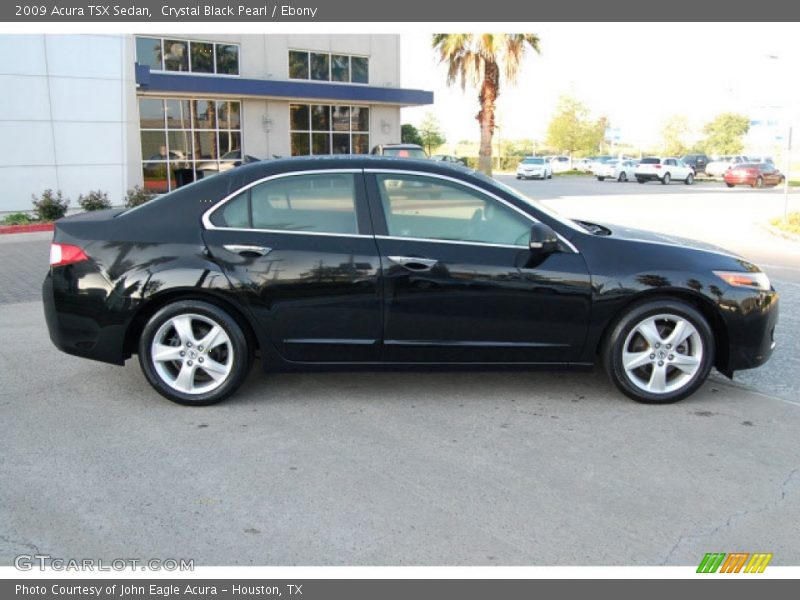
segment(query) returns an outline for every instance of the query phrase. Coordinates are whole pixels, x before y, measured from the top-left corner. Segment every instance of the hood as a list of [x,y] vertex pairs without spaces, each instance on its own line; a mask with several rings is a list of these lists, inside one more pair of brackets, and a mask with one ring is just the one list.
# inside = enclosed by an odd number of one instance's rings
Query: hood
[[696,249],[720,254],[737,258],[742,258],[737,254],[715,245],[700,241],[675,235],[664,233],[638,229],[614,224],[596,224],[610,232],[606,234],[615,239],[622,239],[634,241],[641,241],[653,243],[659,243],[667,245],[678,246],[689,249]]

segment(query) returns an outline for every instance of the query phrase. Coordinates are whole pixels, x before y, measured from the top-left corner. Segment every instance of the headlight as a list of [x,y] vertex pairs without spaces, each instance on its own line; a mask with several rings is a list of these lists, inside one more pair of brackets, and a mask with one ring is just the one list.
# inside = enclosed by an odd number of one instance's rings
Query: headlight
[[760,272],[740,272],[718,271],[713,271],[715,275],[734,287],[742,287],[763,290],[771,290],[770,282],[766,273]]

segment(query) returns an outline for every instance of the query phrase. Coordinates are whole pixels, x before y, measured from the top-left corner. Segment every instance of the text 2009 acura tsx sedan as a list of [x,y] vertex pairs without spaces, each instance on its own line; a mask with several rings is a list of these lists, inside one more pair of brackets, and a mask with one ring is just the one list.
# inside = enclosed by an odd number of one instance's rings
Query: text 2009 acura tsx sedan
[[598,360],[621,391],[636,400],[653,403],[676,401],[696,391],[714,366],[725,374],[763,364],[772,352],[779,297],[758,267],[736,256],[661,235],[565,219],[481,174],[440,163],[372,157],[287,159],[251,164],[187,186],[134,209],[82,214],[57,221],[48,273],[43,288],[45,313],[52,340],[64,352],[119,365],[136,352],[147,380],[166,398],[185,404],[211,404],[231,395],[242,382],[257,353],[266,370],[410,366],[414,368],[504,366],[588,369]]

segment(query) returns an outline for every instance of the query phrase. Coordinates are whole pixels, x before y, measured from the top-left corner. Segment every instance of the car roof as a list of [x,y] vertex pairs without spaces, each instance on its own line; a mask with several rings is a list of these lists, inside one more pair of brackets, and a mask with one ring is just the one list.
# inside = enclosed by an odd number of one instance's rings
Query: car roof
[[405,148],[422,149],[421,145],[409,143],[390,143],[386,144],[382,144],[378,147],[385,148]]
[[406,158],[378,155],[327,155],[323,156],[308,156],[274,159],[261,161],[240,166],[228,172],[231,177],[238,178],[244,181],[257,179],[274,174],[289,173],[293,171],[307,171],[331,169],[372,169],[385,168],[397,170],[408,170],[451,173],[455,170],[465,174],[475,174],[474,170],[466,167],[460,163],[450,163],[428,159]]

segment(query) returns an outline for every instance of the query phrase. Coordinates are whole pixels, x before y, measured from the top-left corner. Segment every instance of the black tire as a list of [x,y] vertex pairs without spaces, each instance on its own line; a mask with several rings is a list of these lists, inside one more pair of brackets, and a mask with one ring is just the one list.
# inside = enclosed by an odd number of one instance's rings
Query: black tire
[[643,178],[641,178],[637,177],[637,182],[640,184],[644,184],[646,180]]
[[[197,300],[182,300],[164,306],[153,315],[145,326],[140,338],[138,348],[140,367],[151,386],[164,397],[179,404],[200,406],[213,404],[222,401],[235,392],[244,381],[250,369],[253,359],[253,352],[242,329],[235,319],[222,309],[212,304]],[[225,348],[226,363],[230,362],[230,371],[219,386],[210,391],[198,393],[187,393],[176,389],[164,380],[157,370],[152,357],[152,345],[155,337],[164,324],[176,317],[189,314],[197,315],[220,327],[228,337],[229,347]],[[177,369],[176,361],[171,364]],[[196,361],[202,362],[202,355]],[[210,359],[211,354],[205,351]],[[194,374],[192,381],[196,381]],[[228,356],[229,351],[233,356]]]
[[736,185],[732,183],[727,183],[726,181],[726,185],[728,188],[732,188]]
[[763,177],[759,176],[758,176],[753,186],[755,188],[762,188],[763,186]]
[[625,172],[626,171],[621,171],[619,176],[618,179],[619,182],[626,182],[627,180],[627,176]]
[[662,185],[669,185],[671,181],[671,177],[670,173],[665,173],[665,174],[661,180]]
[[692,185],[694,182],[694,176],[691,172],[690,175],[689,173],[684,181],[684,183],[687,185]]
[[521,176],[517,175],[516,178],[518,180],[522,179]]
[[[714,355],[715,349],[713,332],[703,315],[691,305],[677,299],[662,298],[645,301],[628,308],[617,320],[604,341],[601,352],[601,360],[606,373],[619,390],[629,397],[639,402],[651,404],[665,404],[679,401],[694,393],[705,381],[714,363]],[[702,354],[697,370],[680,388],[670,392],[658,393],[649,392],[637,386],[629,377],[622,365],[622,356],[625,343],[634,328],[649,317],[662,314],[673,315],[687,321],[693,325],[700,341]],[[672,373],[678,373],[672,366]]]
[[605,177],[599,176],[597,176],[597,179],[602,182],[603,181],[605,180]]

